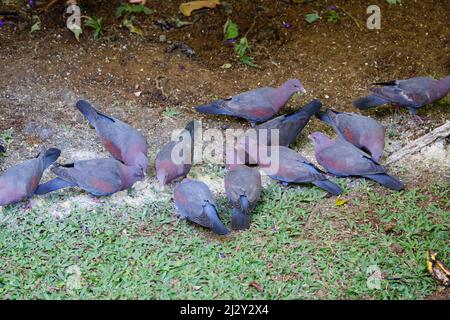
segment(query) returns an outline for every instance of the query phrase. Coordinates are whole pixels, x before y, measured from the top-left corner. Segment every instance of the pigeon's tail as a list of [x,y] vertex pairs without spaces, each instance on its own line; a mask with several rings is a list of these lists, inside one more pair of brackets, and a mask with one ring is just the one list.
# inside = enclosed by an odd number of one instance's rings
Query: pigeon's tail
[[211,222],[212,226],[211,228],[216,234],[221,235],[225,235],[229,233],[229,231],[223,224],[220,220],[216,209],[214,205],[207,203],[204,208],[204,211],[207,215]]
[[0,153],[5,153],[6,151],[5,147],[2,145],[0,145]]
[[404,183],[395,178],[386,174],[375,174],[373,175],[365,175],[364,177],[371,179],[388,188],[394,190],[398,191],[404,189]]
[[316,99],[314,100],[313,100],[302,108],[300,110],[304,112],[310,117],[316,114],[320,111],[322,106],[322,102],[320,100]]
[[93,107],[87,101],[83,100],[79,100],[76,104],[76,108],[82,113],[89,122],[90,123],[93,125],[97,119],[98,118],[98,114],[97,110]]
[[51,148],[47,150],[44,155],[44,168],[46,169],[58,159],[61,153],[62,152],[58,149],[54,148]]
[[35,192],[35,194],[39,195],[43,195],[54,191],[68,187],[70,187],[74,186],[74,184],[70,182],[64,180],[60,178],[55,178],[43,184],[39,185]]
[[382,105],[387,103],[390,102],[378,96],[374,95],[369,95],[369,96],[361,98],[358,99],[353,102],[353,105],[357,108],[363,110],[368,109]]
[[231,225],[232,229],[237,230],[248,229],[250,226],[251,219],[250,215],[245,213],[239,209],[233,207],[233,211]]
[[328,180],[317,180],[319,181],[314,181],[313,184],[320,188],[324,189],[326,191],[335,196],[341,195],[343,191],[342,190],[339,186],[332,182]]
[[395,80],[391,81],[385,82],[378,82],[372,83],[372,85],[387,86],[393,86],[398,85],[397,81]]
[[287,118],[291,120],[305,119],[309,120],[312,116],[316,114],[321,110],[322,104],[320,100],[315,99],[306,105],[304,106],[299,110],[297,110],[291,113],[286,115],[286,119]]
[[223,103],[223,100],[216,100],[209,104],[205,105],[199,106],[195,108],[197,112],[208,114],[223,115],[233,116],[234,114],[230,111],[229,111],[225,109],[220,105]]

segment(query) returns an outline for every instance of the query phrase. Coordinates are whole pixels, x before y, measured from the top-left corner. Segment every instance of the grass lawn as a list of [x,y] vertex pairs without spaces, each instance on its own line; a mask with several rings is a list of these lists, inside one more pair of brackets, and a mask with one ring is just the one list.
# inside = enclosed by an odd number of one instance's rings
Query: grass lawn
[[[364,180],[352,192],[347,187],[351,180],[342,179],[338,182],[345,190],[349,203],[336,207],[335,198],[327,198],[325,193],[316,188],[290,187],[286,188],[273,184],[264,190],[262,200],[255,212],[251,230],[232,233],[229,237],[221,238],[213,235],[208,230],[177,219],[172,203],[150,202],[141,207],[111,207],[107,199],[94,210],[78,209],[76,205],[64,219],[58,220],[41,207],[23,212],[18,205],[4,208],[0,215],[0,299],[23,299],[28,298],[51,299],[75,298],[88,299],[294,299],[342,298],[409,299],[422,298],[436,291],[438,286],[425,270],[425,250],[432,249],[437,250],[447,264],[450,250],[449,223],[450,219],[449,192],[447,183],[435,183],[425,189],[414,189],[401,192],[391,192]],[[230,210],[226,200],[222,198],[217,200],[223,211],[222,218],[228,225],[230,218]],[[51,196],[48,201],[57,201],[68,196],[61,192]],[[369,285],[371,280],[375,279],[375,287]]]

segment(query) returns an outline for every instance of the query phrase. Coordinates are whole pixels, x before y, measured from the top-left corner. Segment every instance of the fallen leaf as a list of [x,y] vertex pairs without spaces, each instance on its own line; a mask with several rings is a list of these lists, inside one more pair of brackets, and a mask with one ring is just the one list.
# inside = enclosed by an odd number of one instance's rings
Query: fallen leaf
[[249,282],[249,286],[250,286],[254,287],[257,291],[262,293],[263,291],[264,293],[264,289],[263,286],[254,281],[250,283]]
[[335,205],[338,206],[344,205],[346,203],[351,199],[343,199],[338,197],[337,199],[336,197]]
[[186,16],[190,16],[192,12],[192,11],[204,8],[214,8],[218,5],[220,5],[220,0],[201,0],[197,1],[193,1],[185,3],[180,4],[180,11]]

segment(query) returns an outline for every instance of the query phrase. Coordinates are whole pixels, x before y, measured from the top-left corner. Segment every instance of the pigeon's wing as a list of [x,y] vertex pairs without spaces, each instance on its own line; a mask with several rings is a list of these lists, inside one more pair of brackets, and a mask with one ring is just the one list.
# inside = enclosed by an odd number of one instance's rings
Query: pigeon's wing
[[415,108],[428,104],[430,101],[430,91],[434,83],[433,79],[426,77],[419,77],[405,80],[400,80],[390,83],[386,86],[370,89],[373,93],[394,103]]
[[98,159],[94,160],[79,161],[73,164],[53,168],[52,171],[59,177],[69,182],[74,183],[84,190],[96,196],[103,196],[112,194],[121,190],[122,186],[120,167],[120,163],[113,159]]
[[[270,177],[277,180],[289,183],[305,183],[325,179],[325,176],[321,173],[306,159],[296,152],[286,147],[279,147],[279,164],[277,169],[274,174],[270,174]],[[263,170],[267,172],[267,171],[263,166]],[[273,167],[272,170],[276,170]]]
[[211,228],[212,224],[204,209],[205,204],[208,202],[215,206],[215,203],[210,192],[208,187],[204,183],[197,181],[186,179],[175,187],[174,194],[175,205],[177,208],[181,217],[186,218],[196,223],[206,227]]
[[96,130],[105,148],[117,159],[123,161],[127,158],[127,154],[134,152],[140,152],[147,154],[148,146],[146,140],[138,130],[119,120],[107,117],[102,118],[97,123]]
[[242,117],[254,120],[260,121],[264,121],[272,117],[275,113],[272,102],[274,89],[269,87],[261,88],[246,92],[236,95],[226,100],[224,104],[226,109],[233,113]]
[[225,189],[227,196],[233,204],[239,204],[240,197],[244,195],[248,198],[249,202],[252,203],[258,200],[260,195],[261,183],[261,176],[258,170],[251,168],[242,166],[235,170],[229,171],[227,173],[224,180],[225,182]]
[[386,172],[385,168],[380,165],[376,162],[367,154],[346,141],[339,139],[335,144],[320,151],[317,155],[317,159],[321,165],[327,169],[330,172],[338,176],[351,176],[384,173]]

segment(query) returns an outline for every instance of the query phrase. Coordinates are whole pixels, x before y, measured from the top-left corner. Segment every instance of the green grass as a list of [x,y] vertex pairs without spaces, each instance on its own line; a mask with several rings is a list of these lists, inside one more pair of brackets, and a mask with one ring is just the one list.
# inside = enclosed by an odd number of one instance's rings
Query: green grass
[[[264,190],[262,201],[256,209],[251,229],[243,232],[234,232],[227,238],[216,237],[207,230],[178,219],[171,203],[150,202],[138,208],[129,207],[113,208],[107,199],[92,212],[74,207],[71,213],[63,220],[56,220],[42,207],[24,213],[19,206],[6,207],[0,215],[0,299],[96,298],[105,299],[121,298],[158,299],[292,299],[343,298],[410,299],[421,298],[434,292],[439,287],[425,271],[425,249],[436,249],[447,264],[450,241],[448,225],[450,219],[448,185],[441,183],[422,190],[415,189],[399,193],[387,191],[371,183],[362,182],[357,188],[357,192],[345,195],[352,200],[342,206],[334,206],[335,198],[327,198],[325,193],[316,188],[290,187],[286,188],[273,184]],[[383,276],[380,289],[370,289],[367,284],[367,268],[377,265]],[[230,208],[225,198],[218,198],[223,213],[222,218],[228,225],[230,218]],[[80,286],[71,289],[70,285],[79,270]],[[67,197],[61,193],[50,197],[48,203]],[[248,284],[254,281],[264,287],[263,293]],[[390,223],[395,225],[391,232],[386,232],[383,227]],[[392,250],[393,243],[401,248],[400,252]],[[341,179],[338,184],[345,186],[349,180]]]

